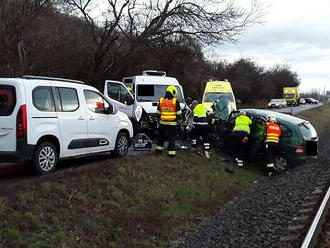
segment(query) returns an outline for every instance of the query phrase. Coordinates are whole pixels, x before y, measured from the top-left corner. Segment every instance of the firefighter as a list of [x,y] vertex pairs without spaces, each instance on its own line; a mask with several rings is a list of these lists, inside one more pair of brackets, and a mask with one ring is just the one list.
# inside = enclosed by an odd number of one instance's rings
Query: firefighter
[[156,153],[161,153],[164,149],[164,142],[167,135],[169,142],[168,145],[168,155],[173,158],[176,154],[175,145],[176,131],[176,127],[181,120],[182,113],[179,102],[175,97],[177,93],[177,90],[175,86],[168,86],[166,90],[165,96],[164,98],[160,98],[159,103],[157,108],[157,112],[159,119],[159,137],[156,148]]
[[191,131],[192,139],[192,145],[196,145],[197,143],[197,139],[201,136],[203,140],[204,148],[206,157],[209,158],[209,154],[210,146],[208,135],[208,126],[207,113],[205,108],[203,104],[201,104],[196,100],[194,100],[191,105],[191,109],[193,110],[194,119],[193,120],[193,127]]
[[252,123],[251,119],[247,116],[246,117],[246,112],[242,111],[240,111],[238,116],[236,117],[235,121],[235,125],[233,130],[234,144],[234,154],[238,167],[243,167],[244,161],[244,156],[247,140],[248,142],[248,137],[250,133],[250,126]]
[[278,149],[280,136],[281,134],[281,129],[279,125],[277,124],[276,117],[272,115],[268,115],[266,118],[267,121],[266,126],[265,154],[266,166],[266,175],[270,176],[275,172],[274,157]]

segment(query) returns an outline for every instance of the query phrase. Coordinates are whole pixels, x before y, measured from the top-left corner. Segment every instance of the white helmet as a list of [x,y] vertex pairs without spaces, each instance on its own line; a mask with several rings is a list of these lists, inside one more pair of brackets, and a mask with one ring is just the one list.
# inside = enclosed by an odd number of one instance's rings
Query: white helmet
[[276,121],[276,117],[273,115],[267,115],[266,118],[267,121],[270,122],[274,122],[275,123]]

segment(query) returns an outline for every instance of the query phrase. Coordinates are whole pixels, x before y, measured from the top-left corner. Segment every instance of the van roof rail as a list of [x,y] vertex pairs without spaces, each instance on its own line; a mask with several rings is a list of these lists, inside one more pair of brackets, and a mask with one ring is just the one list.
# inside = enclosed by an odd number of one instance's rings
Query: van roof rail
[[142,75],[157,76],[164,76],[164,77],[166,76],[166,72],[162,71],[150,70],[145,70],[147,71],[143,71],[142,74]]
[[27,79],[34,79],[43,80],[60,81],[74,83],[85,84],[85,82],[78,80],[67,79],[61,78],[50,77],[40,76],[27,75],[23,75],[22,78]]

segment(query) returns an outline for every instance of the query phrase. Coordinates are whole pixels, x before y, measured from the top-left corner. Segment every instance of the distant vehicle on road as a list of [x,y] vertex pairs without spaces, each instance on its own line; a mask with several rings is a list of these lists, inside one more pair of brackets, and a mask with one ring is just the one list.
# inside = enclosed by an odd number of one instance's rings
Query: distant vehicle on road
[[80,81],[66,79],[31,76],[24,76],[20,78],[0,78],[0,162],[28,162],[40,174],[48,174],[54,170],[59,159],[87,155],[95,153],[111,151],[114,156],[125,156],[128,150],[133,133],[132,124],[126,114],[117,111],[96,88],[86,85]]
[[288,107],[289,105],[298,106],[299,104],[299,92],[297,87],[284,87],[283,90],[283,97],[287,103]]
[[[284,171],[291,165],[296,165],[311,157],[316,158],[318,151],[318,135],[315,129],[308,121],[289,115],[271,111],[258,109],[245,109],[245,111],[252,121],[251,130],[247,147],[248,149],[246,155],[251,159],[264,156],[266,116],[270,114],[276,116],[277,121],[281,128],[282,132],[280,139],[280,147],[275,159],[275,166],[278,171]],[[223,124],[220,133],[221,147],[229,152],[233,146],[232,131],[235,124],[235,118],[239,115],[239,111],[235,111],[231,113]]]
[[319,102],[319,101],[313,98],[305,98],[306,103],[311,104],[318,104]]
[[269,109],[274,108],[283,108],[287,107],[287,104],[285,100],[283,99],[270,99],[272,100],[268,103],[268,107]]
[[306,102],[305,98],[300,98],[299,100],[299,104],[306,104]]

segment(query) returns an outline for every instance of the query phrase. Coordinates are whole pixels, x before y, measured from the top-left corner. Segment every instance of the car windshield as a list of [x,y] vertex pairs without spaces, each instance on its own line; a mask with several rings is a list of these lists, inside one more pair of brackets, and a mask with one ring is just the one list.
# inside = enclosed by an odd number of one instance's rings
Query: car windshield
[[294,98],[294,94],[286,94],[285,93],[284,98]]
[[[140,102],[150,101],[151,102],[158,102],[160,98],[165,96],[165,94],[166,90],[169,85],[146,85],[141,84],[137,85],[137,94],[136,92],[137,97],[137,101]],[[176,96],[179,102],[183,102],[182,92],[181,91],[179,87],[175,86],[177,88],[178,92]]]
[[273,103],[277,103],[281,101],[277,99],[273,99],[269,102]]
[[226,98],[230,100],[231,102],[235,101],[233,100],[233,96],[232,93],[214,92],[208,92],[210,93],[206,93],[203,100],[205,102],[213,102],[219,98],[221,97],[222,98]]
[[309,140],[313,138],[315,138],[317,137],[317,133],[313,126],[308,122],[303,122],[298,125],[300,131],[303,136],[304,140]]

